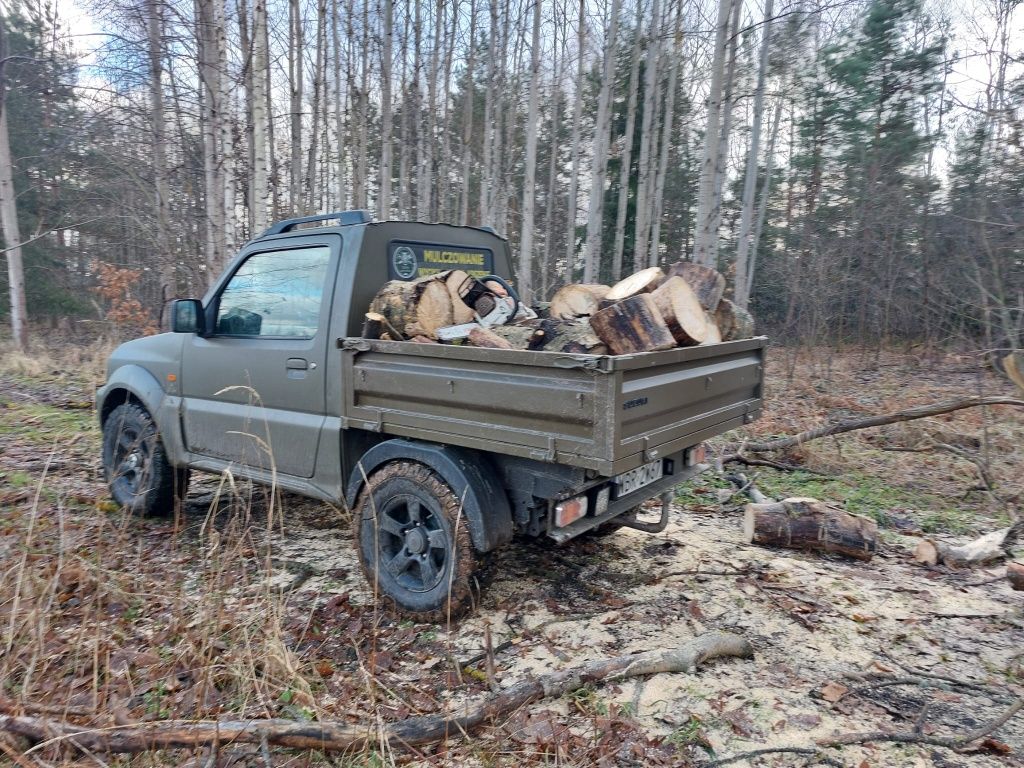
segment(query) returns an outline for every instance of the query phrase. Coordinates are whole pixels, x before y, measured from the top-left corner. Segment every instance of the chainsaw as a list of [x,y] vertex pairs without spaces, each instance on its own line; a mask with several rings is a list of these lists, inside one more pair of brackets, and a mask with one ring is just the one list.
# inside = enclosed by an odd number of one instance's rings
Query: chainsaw
[[[514,289],[501,277],[494,275],[488,275],[478,279],[469,275],[458,288],[457,292],[462,301],[473,310],[475,320],[471,322],[439,328],[437,334],[438,339],[444,341],[452,341],[466,338],[474,328],[503,325],[513,321],[536,318],[536,313],[522,303]],[[496,289],[492,285],[500,287]]]

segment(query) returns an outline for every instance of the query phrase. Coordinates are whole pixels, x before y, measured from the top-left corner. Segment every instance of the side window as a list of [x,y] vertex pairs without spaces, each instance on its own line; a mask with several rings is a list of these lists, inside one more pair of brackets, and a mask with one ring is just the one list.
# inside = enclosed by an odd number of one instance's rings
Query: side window
[[219,335],[312,338],[317,331],[330,254],[328,246],[257,253],[245,260],[232,277],[220,295],[215,332]]

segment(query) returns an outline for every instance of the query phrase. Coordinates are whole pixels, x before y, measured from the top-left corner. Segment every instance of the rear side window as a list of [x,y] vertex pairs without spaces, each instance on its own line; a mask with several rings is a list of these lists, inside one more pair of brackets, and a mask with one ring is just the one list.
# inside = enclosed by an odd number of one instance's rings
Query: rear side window
[[329,246],[306,248],[265,252],[252,255],[241,264],[221,293],[217,314],[216,331],[221,336],[313,338],[318,328],[330,254]]

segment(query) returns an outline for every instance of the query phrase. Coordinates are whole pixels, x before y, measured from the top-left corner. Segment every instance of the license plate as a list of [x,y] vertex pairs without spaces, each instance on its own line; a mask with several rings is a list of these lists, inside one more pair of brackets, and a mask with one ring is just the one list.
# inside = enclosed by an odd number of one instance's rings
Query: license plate
[[663,461],[659,459],[624,473],[614,478],[613,482],[617,487],[616,498],[621,498],[662,478],[664,474],[664,466]]

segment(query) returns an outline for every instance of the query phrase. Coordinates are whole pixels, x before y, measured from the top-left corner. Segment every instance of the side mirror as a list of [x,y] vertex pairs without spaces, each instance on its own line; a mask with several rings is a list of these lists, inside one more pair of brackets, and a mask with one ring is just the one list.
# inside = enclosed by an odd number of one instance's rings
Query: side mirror
[[205,334],[205,317],[201,302],[197,299],[181,299],[173,302],[171,309],[171,331],[177,333],[194,333],[200,335]]

